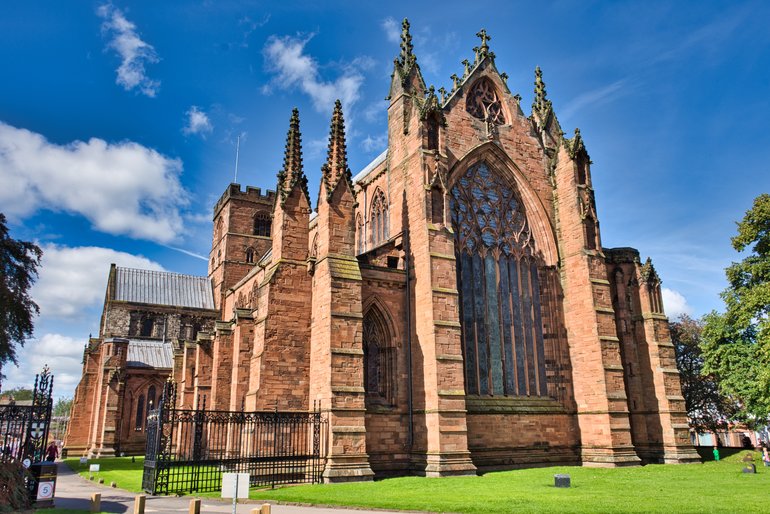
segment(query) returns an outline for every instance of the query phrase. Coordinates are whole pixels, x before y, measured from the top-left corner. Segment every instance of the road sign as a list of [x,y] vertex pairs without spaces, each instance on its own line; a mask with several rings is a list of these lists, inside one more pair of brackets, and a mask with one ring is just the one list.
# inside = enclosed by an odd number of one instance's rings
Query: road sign
[[222,473],[222,487],[221,498],[234,498],[243,499],[248,498],[249,492],[249,473]]

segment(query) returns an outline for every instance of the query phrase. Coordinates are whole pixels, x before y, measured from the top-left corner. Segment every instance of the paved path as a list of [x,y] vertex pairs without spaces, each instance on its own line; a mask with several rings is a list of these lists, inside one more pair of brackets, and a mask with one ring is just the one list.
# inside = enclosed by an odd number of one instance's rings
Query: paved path
[[[83,509],[87,511],[90,507],[90,494],[101,493],[101,511],[111,513],[133,513],[133,505],[135,494],[119,489],[108,487],[86,480],[78,475],[63,463],[58,463],[58,475],[55,494],[55,508]],[[252,509],[264,503],[272,503],[272,514],[384,514],[397,512],[402,514],[406,511],[361,510],[338,508],[307,507],[287,505],[278,505],[269,501],[253,500],[249,503],[239,503],[237,509],[238,514],[249,514]],[[147,496],[145,513],[175,513],[188,512],[191,497]],[[232,503],[222,500],[202,498],[201,513],[232,513]]]

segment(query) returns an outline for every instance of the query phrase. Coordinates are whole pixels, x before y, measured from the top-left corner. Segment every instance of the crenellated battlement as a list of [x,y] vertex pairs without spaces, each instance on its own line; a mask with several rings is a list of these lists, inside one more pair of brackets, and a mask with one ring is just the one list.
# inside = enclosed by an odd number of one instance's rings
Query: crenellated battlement
[[228,200],[233,199],[249,201],[257,203],[268,204],[272,207],[275,200],[276,194],[274,190],[268,190],[263,194],[261,188],[247,186],[245,191],[241,191],[241,185],[236,183],[231,183],[214,206],[213,215],[215,219],[219,212]]

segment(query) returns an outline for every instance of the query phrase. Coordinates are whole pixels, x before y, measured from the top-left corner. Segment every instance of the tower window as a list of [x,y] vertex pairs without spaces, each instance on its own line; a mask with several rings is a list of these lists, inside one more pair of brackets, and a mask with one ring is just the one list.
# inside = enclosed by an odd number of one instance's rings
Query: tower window
[[254,255],[255,253],[253,248],[248,248],[246,251],[246,262],[249,263],[253,263],[254,261]]
[[254,235],[265,237],[271,237],[271,229],[272,221],[270,215],[261,211],[260,213],[257,213],[254,219]]

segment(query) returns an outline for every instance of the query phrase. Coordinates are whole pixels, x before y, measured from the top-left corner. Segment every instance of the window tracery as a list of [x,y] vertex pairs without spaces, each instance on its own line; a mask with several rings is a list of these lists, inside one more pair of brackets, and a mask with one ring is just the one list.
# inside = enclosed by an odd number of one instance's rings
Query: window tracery
[[270,215],[264,212],[260,212],[255,215],[254,222],[254,235],[265,237],[271,237],[271,231],[272,221]]
[[395,405],[396,401],[395,364],[395,349],[392,344],[392,339],[389,335],[382,314],[373,306],[364,317],[363,324],[364,368],[364,380],[367,403],[382,404],[390,406]]
[[516,190],[483,162],[468,169],[452,187],[450,196],[452,221],[455,232],[458,282],[460,292],[463,346],[467,393],[472,395],[515,396],[548,396],[545,365],[541,292],[539,269],[543,264],[536,251],[524,208]]
[[375,192],[372,202],[370,214],[370,227],[371,235],[370,239],[373,246],[379,245],[388,239],[389,235],[388,218],[388,205],[384,193],[378,188]]
[[505,123],[502,105],[497,94],[495,86],[488,78],[484,77],[479,80],[473,85],[468,94],[466,101],[466,109],[469,114],[481,120],[486,121],[495,125],[501,125]]

